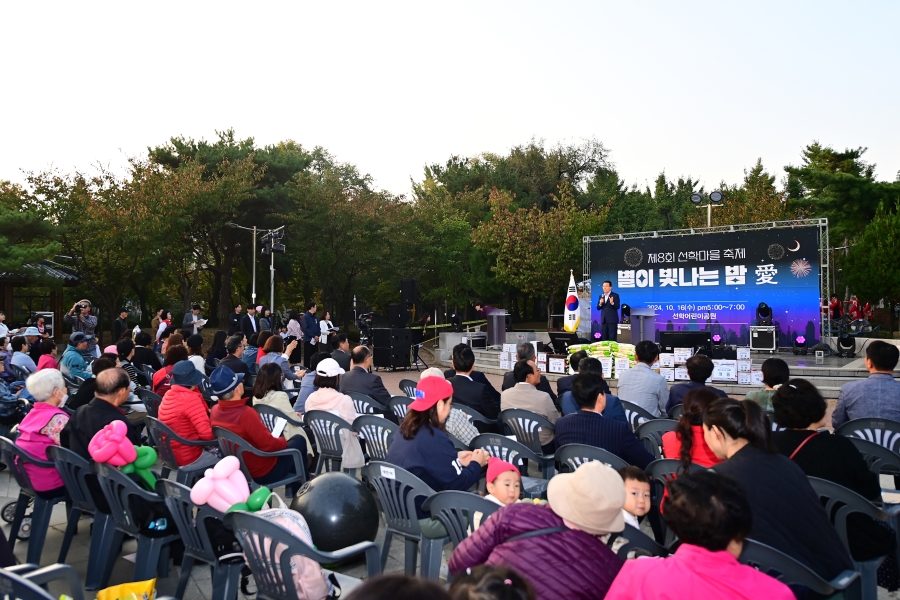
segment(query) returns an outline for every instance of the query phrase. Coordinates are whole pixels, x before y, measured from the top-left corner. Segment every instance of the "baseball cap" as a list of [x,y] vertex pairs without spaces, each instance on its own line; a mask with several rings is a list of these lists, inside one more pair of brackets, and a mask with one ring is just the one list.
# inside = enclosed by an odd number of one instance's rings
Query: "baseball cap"
[[453,389],[451,384],[445,379],[437,377],[427,377],[420,380],[416,386],[415,393],[415,399],[409,404],[408,409],[420,411],[424,412],[428,410],[440,401],[450,398],[453,394]]
[[334,358],[327,358],[320,361],[315,368],[315,372],[319,375],[327,377],[332,377],[344,374],[346,371],[342,368],[340,366]]
[[76,345],[84,341],[88,341],[94,339],[94,336],[86,334],[82,332],[75,332],[70,336],[69,341],[70,345]]

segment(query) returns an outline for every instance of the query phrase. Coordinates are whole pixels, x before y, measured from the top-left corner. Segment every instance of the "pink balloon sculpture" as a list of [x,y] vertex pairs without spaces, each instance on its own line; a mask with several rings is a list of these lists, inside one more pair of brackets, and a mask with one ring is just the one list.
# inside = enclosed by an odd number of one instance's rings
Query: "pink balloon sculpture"
[[134,445],[127,437],[128,427],[125,422],[116,420],[110,423],[94,435],[88,446],[89,453],[96,462],[109,464],[113,466],[120,467],[134,462],[137,458],[137,452]]
[[240,468],[239,460],[234,456],[227,456],[218,462],[214,468],[206,470],[204,477],[193,486],[190,497],[193,502],[198,505],[207,504],[214,509],[224,513],[235,504],[247,502],[250,492],[246,479]]

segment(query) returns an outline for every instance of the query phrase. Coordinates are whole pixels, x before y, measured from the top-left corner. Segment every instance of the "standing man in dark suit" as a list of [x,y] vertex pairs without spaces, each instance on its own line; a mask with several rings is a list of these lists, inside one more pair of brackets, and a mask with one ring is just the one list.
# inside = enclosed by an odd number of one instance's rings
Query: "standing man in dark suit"
[[256,315],[256,308],[252,305],[247,308],[247,314],[242,317],[240,324],[240,332],[242,332],[245,337],[249,339],[254,333],[259,333],[260,329],[259,321]]
[[500,409],[500,403],[494,400],[484,384],[475,382],[470,375],[474,369],[475,359],[472,349],[466,344],[458,344],[453,349],[453,365],[456,375],[449,379],[453,389],[453,401],[471,407],[489,419],[496,419]]
[[334,349],[331,356],[345,372],[349,372],[351,368],[351,362],[349,340],[346,333],[340,332],[332,337],[331,344]]
[[[517,361],[521,360],[525,360],[536,363],[536,356],[533,343],[524,343],[517,346]],[[539,390],[548,394],[556,405],[557,403],[557,394],[554,393],[546,377],[541,374],[540,381],[535,387]],[[503,392],[504,391],[513,387],[517,384],[513,371],[509,371],[504,376],[502,387]]]
[[[234,311],[229,316],[228,320],[229,324],[228,335],[231,336],[241,332],[242,307],[242,303],[237,303],[234,307]],[[158,321],[157,323],[157,329],[158,327]]]
[[381,377],[369,372],[373,357],[371,350],[365,346],[356,346],[350,356],[352,368],[339,378],[340,393],[355,392],[367,395],[386,407],[392,395],[384,387]]
[[[317,309],[317,304],[314,300],[307,303],[306,310],[302,317],[300,324],[303,336],[303,358],[305,367],[309,370],[311,357],[315,353],[321,331],[318,319],[316,315]],[[323,349],[327,353],[327,348]]]
[[603,282],[603,292],[598,301],[597,308],[601,313],[601,339],[605,341],[616,341],[617,337],[617,326],[619,322],[619,313],[620,299],[618,294],[612,291],[612,282],[608,280]]

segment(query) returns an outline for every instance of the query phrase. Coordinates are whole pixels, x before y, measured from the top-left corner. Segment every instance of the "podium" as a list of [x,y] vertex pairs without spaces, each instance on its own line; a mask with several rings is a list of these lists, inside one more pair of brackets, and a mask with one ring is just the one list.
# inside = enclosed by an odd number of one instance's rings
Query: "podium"
[[[631,308],[630,315],[630,326],[619,325],[618,339],[623,342],[634,344],[645,340],[655,342],[656,335],[655,324],[656,313],[654,309],[647,309]],[[630,337],[630,340],[624,339]]]
[[506,341],[506,319],[509,313],[499,310],[487,315],[487,346],[502,346]]

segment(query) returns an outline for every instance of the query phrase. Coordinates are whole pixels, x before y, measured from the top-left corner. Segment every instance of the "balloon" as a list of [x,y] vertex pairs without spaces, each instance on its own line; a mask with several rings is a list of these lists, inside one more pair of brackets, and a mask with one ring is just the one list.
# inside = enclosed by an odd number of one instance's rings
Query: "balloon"
[[225,511],[226,513],[230,512],[239,511],[245,511],[250,512],[249,504],[241,502],[243,503],[237,503],[232,506]]
[[157,481],[154,473],[149,468],[156,464],[157,454],[154,448],[143,446],[134,446],[137,457],[135,461],[119,468],[121,471],[127,474],[134,473],[142,478],[148,490],[154,491]]
[[251,493],[247,501],[248,511],[255,512],[261,509],[265,504],[271,494],[269,488],[263,486]]
[[95,434],[88,446],[89,453],[96,462],[109,464],[115,466],[120,467],[135,461],[137,454],[135,447],[127,437],[128,431],[128,426],[125,422],[117,420],[111,422]]
[[290,508],[299,512],[307,522],[315,548],[325,551],[333,551],[353,545],[363,541],[374,541],[379,525],[379,509],[374,497],[365,484],[347,474],[336,472],[329,472],[320,475],[303,485],[294,498]]
[[237,503],[246,503],[250,495],[248,484],[240,468],[240,461],[235,456],[227,456],[218,462],[214,468],[206,470],[204,477],[193,486],[191,493],[191,500],[198,505],[206,504],[223,513]]

